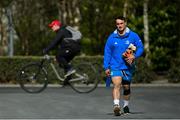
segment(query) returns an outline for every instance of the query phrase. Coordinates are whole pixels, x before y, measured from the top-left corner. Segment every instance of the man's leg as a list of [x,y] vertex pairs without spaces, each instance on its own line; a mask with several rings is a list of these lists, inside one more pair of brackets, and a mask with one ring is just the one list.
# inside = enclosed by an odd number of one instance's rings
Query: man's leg
[[62,66],[63,67],[66,74],[65,77],[66,77],[71,74],[72,74],[74,70],[72,70],[72,66],[69,64],[72,59],[73,59],[75,55],[72,49],[68,48],[64,49],[60,49],[60,50],[57,56],[56,56],[59,63],[60,67]]
[[120,107],[119,103],[120,99],[120,93],[121,85],[122,77],[118,76],[114,76],[116,77],[112,77],[113,87],[114,85],[113,89],[112,94],[114,105],[114,112],[116,116],[120,115]]
[[68,63],[66,59],[62,56],[58,56],[56,57],[59,64],[60,65],[58,66],[63,68],[65,73],[66,73],[69,68],[71,67]]
[[66,53],[66,49],[63,49],[63,48],[59,50],[57,56],[56,54],[56,58],[58,62],[60,67],[64,68],[64,71],[67,72],[67,70],[70,66],[69,67],[68,62],[66,58],[66,57],[69,51],[67,52]]
[[123,95],[124,103],[123,107],[124,113],[129,113],[129,106],[128,108],[129,103],[131,90],[130,87],[130,82],[123,80],[122,85],[123,83]]

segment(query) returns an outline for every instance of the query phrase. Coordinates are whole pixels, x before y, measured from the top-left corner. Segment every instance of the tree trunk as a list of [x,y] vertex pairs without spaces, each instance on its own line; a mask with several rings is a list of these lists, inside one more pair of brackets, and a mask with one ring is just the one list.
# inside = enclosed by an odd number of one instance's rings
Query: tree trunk
[[149,47],[149,33],[148,18],[148,0],[144,0],[144,2],[143,9],[144,7],[143,11],[144,25],[144,46],[146,55],[145,56],[146,61],[148,65],[150,65],[150,61],[149,56],[150,52]]
[[[178,41],[178,51],[177,49],[178,53],[177,52],[178,56],[177,58],[180,58],[180,7],[178,7],[177,14],[177,19],[178,17],[177,24],[178,28],[177,32],[178,38],[177,37]],[[180,1],[178,0],[177,0],[178,6],[180,5]]]
[[59,10],[58,11],[60,21],[64,24],[67,24],[67,14],[66,7],[67,1],[63,0],[60,0],[58,3]]
[[78,0],[73,0],[74,2],[72,4],[72,9],[71,9],[74,15],[73,20],[74,27],[77,29],[79,29],[79,27],[81,16],[79,5],[80,5],[80,1]]
[[79,24],[81,15],[80,16],[79,3],[81,1],[77,0],[72,0],[74,1],[68,0],[60,0],[58,4],[59,8],[59,18],[62,22],[62,23],[66,25],[70,25],[76,28],[76,29],[80,29],[78,28]]
[[123,15],[125,17],[127,17],[127,13],[128,5],[128,0],[125,0],[124,4]]
[[5,13],[5,9],[4,8],[0,8],[0,19],[1,17],[0,24],[0,55],[6,55],[8,50],[8,39],[7,28],[6,30],[7,27],[5,21],[4,22],[5,16],[4,17]]

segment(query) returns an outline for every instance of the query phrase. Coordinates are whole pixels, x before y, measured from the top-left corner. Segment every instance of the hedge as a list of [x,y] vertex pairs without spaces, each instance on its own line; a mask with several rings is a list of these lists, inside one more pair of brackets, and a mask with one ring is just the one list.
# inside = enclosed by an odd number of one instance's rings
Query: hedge
[[171,63],[171,67],[168,72],[168,82],[173,83],[180,83],[180,59],[178,58],[176,58],[172,60]]
[[[31,62],[36,62],[41,61],[39,60],[43,58],[42,57],[36,56],[16,56],[14,57],[0,57],[0,83],[11,83],[16,84],[18,79],[18,72],[21,67]],[[144,58],[141,58],[136,61],[136,64],[137,62],[135,73],[133,78],[133,82],[136,83],[149,83],[154,80],[156,79],[155,74],[151,69],[152,68],[149,68],[144,60]],[[100,76],[99,77],[101,83],[104,83],[106,78],[104,73],[103,66],[103,56],[78,56],[71,62],[74,64],[84,61],[91,62],[96,68],[97,69]],[[51,72],[50,68],[48,68],[47,67],[49,75],[48,73],[49,82],[56,83],[58,83],[58,81]],[[58,65],[57,66],[58,68]]]

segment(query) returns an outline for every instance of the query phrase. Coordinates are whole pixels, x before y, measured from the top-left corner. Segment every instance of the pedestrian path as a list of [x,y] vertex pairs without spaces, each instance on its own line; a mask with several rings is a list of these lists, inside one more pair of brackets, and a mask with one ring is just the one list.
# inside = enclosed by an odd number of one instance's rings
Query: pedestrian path
[[[155,83],[156,82],[152,83],[132,83],[132,87],[159,87],[157,86],[162,87],[180,87],[180,83],[157,83],[159,82]],[[0,84],[0,86],[1,88],[6,87],[20,87],[19,84]],[[62,87],[62,85],[58,84],[48,84],[48,87]],[[104,84],[98,84],[98,87],[106,87],[106,85]],[[111,88],[113,86],[111,83]]]

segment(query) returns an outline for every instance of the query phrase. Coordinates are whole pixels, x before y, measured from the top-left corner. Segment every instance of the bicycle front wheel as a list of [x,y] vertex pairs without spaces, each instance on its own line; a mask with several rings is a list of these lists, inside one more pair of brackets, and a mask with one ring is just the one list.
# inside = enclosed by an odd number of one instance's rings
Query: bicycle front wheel
[[71,79],[69,81],[70,85],[76,92],[81,93],[88,93],[94,90],[97,86],[99,81],[98,78],[98,73],[95,68],[91,63],[81,63],[74,66],[74,67],[76,71],[75,73],[71,75]]
[[20,87],[24,90],[29,93],[38,93],[42,91],[47,87],[48,81],[47,74],[46,70],[37,63],[33,63],[29,64],[25,66],[20,70],[19,75],[19,81]]

